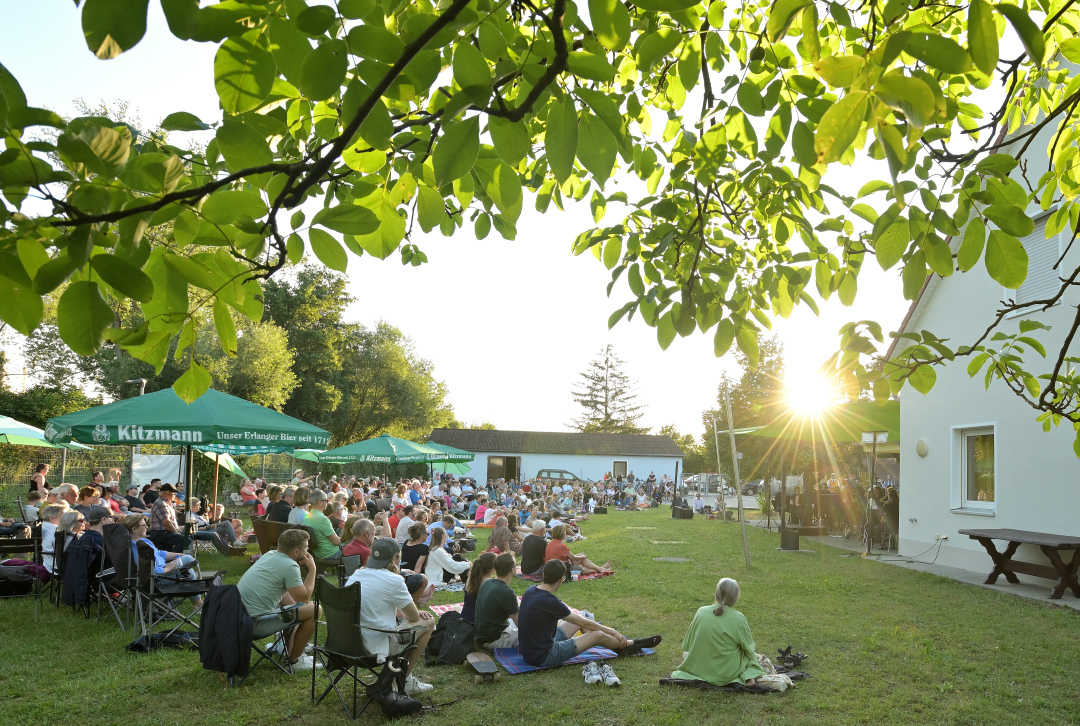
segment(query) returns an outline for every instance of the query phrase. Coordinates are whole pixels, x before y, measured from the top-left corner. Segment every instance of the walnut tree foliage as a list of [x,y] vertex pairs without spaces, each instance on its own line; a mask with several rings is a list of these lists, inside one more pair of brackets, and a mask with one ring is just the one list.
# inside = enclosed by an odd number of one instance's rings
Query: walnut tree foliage
[[[309,6],[302,0],[160,0],[171,31],[183,40],[217,45],[213,76],[221,117],[201,120],[179,106],[162,124],[166,130],[213,130],[206,148],[184,148],[101,117],[62,118],[27,104],[16,78],[0,66],[0,193],[0,319],[26,334],[41,322],[43,297],[66,283],[56,311],[59,334],[72,351],[90,356],[107,340],[160,369],[170,354],[188,366],[174,388],[188,401],[205,391],[211,380],[193,345],[200,320],[213,320],[224,351],[236,353],[232,310],[257,321],[263,314],[261,282],[309,251],[330,269],[345,271],[351,255],[399,256],[406,265],[425,262],[417,230],[452,236],[469,221],[477,235],[512,238],[527,194],[540,212],[588,197],[597,224],[573,240],[574,253],[593,252],[634,295],[609,321],[637,316],[656,329],[661,346],[698,331],[713,336],[718,356],[736,346],[754,363],[759,333],[773,318],[836,296],[850,306],[868,255],[885,269],[901,269],[906,297],[915,298],[929,274],[986,274],[1006,288],[1018,288],[1027,274],[1027,254],[1017,238],[1032,231],[1031,209],[1055,210],[1046,231],[1077,230],[1079,178],[1076,168],[1080,80],[1066,60],[1080,61],[1074,0],[1030,0],[1023,4],[926,0],[730,2],[726,0],[347,0]],[[970,373],[1001,380],[1042,413],[1046,425],[1079,420],[1080,382],[1064,344],[1049,375],[1035,376],[1023,356],[1044,353],[1034,320],[998,331],[1005,316],[1053,305],[1080,273],[1063,269],[1061,291],[1053,300],[1004,304],[985,334],[971,341],[945,341],[927,331],[884,367],[870,359],[883,331],[871,321],[846,326],[834,368],[850,384],[884,399],[907,382],[924,393],[934,384],[936,366],[960,356],[971,357]],[[107,60],[135,46],[145,33],[148,0],[84,0],[79,9],[88,50]],[[883,173],[852,196],[838,192],[825,177],[857,160],[878,160]],[[132,298],[143,308],[142,324],[117,328],[108,298]],[[633,179],[640,194],[612,190],[608,182]],[[26,198],[43,199],[46,213],[23,211]],[[33,132],[39,126],[58,128],[54,143]],[[603,221],[616,204],[624,217],[606,227]],[[169,224],[164,243],[146,232]]]

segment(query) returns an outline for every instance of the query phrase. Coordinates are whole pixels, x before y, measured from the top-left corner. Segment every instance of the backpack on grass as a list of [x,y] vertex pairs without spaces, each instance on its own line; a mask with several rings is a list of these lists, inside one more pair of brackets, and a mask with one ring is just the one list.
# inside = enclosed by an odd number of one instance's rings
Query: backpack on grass
[[472,652],[475,633],[473,625],[463,620],[460,613],[452,611],[446,613],[441,616],[430,638],[425,651],[425,663],[429,666],[439,664],[459,664],[464,663],[468,654]]

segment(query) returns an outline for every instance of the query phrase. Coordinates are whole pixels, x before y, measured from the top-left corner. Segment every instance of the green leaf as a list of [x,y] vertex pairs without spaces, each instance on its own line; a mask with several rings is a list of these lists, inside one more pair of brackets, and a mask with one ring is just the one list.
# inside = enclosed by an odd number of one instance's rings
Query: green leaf
[[874,87],[875,96],[891,108],[902,111],[909,121],[920,128],[926,127],[935,111],[935,98],[933,92],[925,82],[917,78],[904,76],[898,73],[889,73],[880,78]]
[[581,134],[577,154],[584,167],[603,185],[611,175],[615,162],[617,150],[615,137],[601,119],[589,114],[583,114],[580,129]]
[[560,183],[564,183],[572,174],[578,146],[579,127],[578,115],[573,99],[567,95],[552,102],[549,108],[545,133],[545,147],[548,163],[555,177]]
[[150,278],[140,269],[124,261],[113,255],[105,254],[100,254],[91,258],[91,267],[109,286],[126,296],[143,303],[150,302],[154,292],[154,285]]
[[930,66],[946,73],[957,74],[964,73],[970,70],[972,66],[972,59],[966,50],[952,39],[934,33],[916,32],[911,34],[905,49],[907,53]]
[[1034,223],[1025,213],[1021,207],[1014,205],[994,205],[983,210],[983,215],[1004,232],[1019,237],[1024,237],[1031,234],[1034,230]]
[[812,4],[812,0],[776,0],[770,11],[767,23],[767,34],[769,41],[775,43],[786,34],[797,13],[805,7]]
[[1040,354],[1042,357],[1046,358],[1046,352],[1045,348],[1040,341],[1037,340],[1028,336],[1019,336],[1016,341],[1026,344]]
[[656,326],[658,342],[662,350],[666,350],[674,339],[677,333],[672,313],[669,311],[661,317]]
[[294,232],[289,235],[286,243],[287,257],[290,264],[295,265],[299,264],[303,259],[305,248],[304,242],[302,237]]
[[500,162],[495,166],[492,176],[492,181],[486,187],[488,194],[504,217],[511,222],[516,222],[522,209],[523,199],[521,182],[516,171],[504,162]]
[[485,213],[481,213],[477,218],[474,225],[474,234],[477,240],[482,240],[486,238],[490,232],[491,228],[491,216]]
[[643,74],[647,74],[656,63],[676,49],[682,41],[683,37],[679,31],[674,28],[664,27],[656,31],[643,36],[637,41],[634,59],[639,71]]
[[226,122],[216,132],[217,145],[229,171],[234,173],[246,169],[273,163],[273,153],[263,135],[250,125],[237,122]]
[[172,387],[178,397],[189,405],[196,400],[208,390],[212,382],[212,378],[209,372],[192,359],[188,369],[174,383]]
[[624,4],[616,0],[589,0],[589,13],[597,39],[603,47],[609,51],[618,52],[622,50],[630,39],[631,31],[631,24],[629,12]]
[[440,188],[449,183],[466,176],[472,169],[479,155],[479,116],[472,116],[448,128],[436,144],[432,160],[436,186]]
[[971,360],[968,365],[967,370],[969,377],[973,377],[980,371],[982,367],[989,358],[989,354],[985,353],[981,353]]
[[417,209],[418,221],[425,232],[429,232],[436,227],[446,218],[445,204],[442,195],[436,190],[426,185],[420,185],[418,191]]
[[739,107],[742,110],[747,114],[759,117],[765,114],[764,102],[759,88],[751,82],[747,81],[740,85],[736,95]]
[[400,59],[404,51],[404,42],[395,35],[379,25],[372,25],[364,24],[353,27],[348,34],[349,46],[352,53],[361,57],[368,58],[390,65]]
[[314,101],[321,101],[329,98],[337,93],[345,79],[346,72],[348,68],[348,56],[345,43],[341,40],[331,40],[320,45],[312,51],[303,65],[299,90],[308,98]]
[[492,80],[491,71],[481,51],[467,38],[458,43],[454,51],[452,66],[454,80],[464,89],[475,86],[490,86]]
[[216,53],[214,63],[215,88],[223,108],[227,114],[236,115],[259,108],[271,92],[277,72],[277,67],[271,54],[268,41],[261,29],[254,29],[238,37],[225,40]]
[[43,305],[42,298],[31,286],[17,283],[0,273],[0,319],[22,334],[28,336],[33,332],[42,321],[43,313]]
[[313,218],[311,224],[320,225],[344,234],[359,235],[368,234],[376,231],[379,226],[379,220],[372,211],[360,205],[349,203],[344,203],[333,207],[321,209]]
[[738,348],[743,352],[747,359],[747,365],[750,370],[756,370],[758,366],[759,356],[758,331],[745,325],[740,327],[736,330],[735,337]]
[[716,357],[720,357],[726,354],[730,348],[734,338],[735,332],[734,325],[730,318],[724,318],[719,322],[714,338],[714,353]]
[[312,52],[312,48],[307,36],[297,29],[296,24],[280,18],[274,17],[269,20],[268,31],[271,52],[274,60],[282,75],[293,85],[299,87],[301,82],[301,74],[305,62]]
[[573,51],[569,53],[568,64],[569,71],[574,75],[591,80],[603,82],[610,82],[614,78],[616,71],[615,67],[610,64],[604,56],[582,51]]
[[838,161],[841,157],[854,142],[862,126],[868,105],[868,93],[864,91],[852,91],[827,109],[819,122],[815,139],[815,148],[818,163],[830,163]]
[[335,8],[325,5],[317,5],[303,9],[295,18],[296,25],[303,32],[313,36],[319,36],[325,33],[333,23],[336,17]]
[[840,56],[830,55],[821,58],[814,64],[814,68],[818,75],[830,85],[837,88],[848,88],[853,84],[862,72],[865,66],[865,60],[862,56],[850,55]]
[[492,139],[496,151],[499,157],[514,167],[527,155],[531,148],[531,140],[529,131],[524,122],[512,122],[508,120],[492,116],[488,120],[488,131]]
[[308,229],[309,235],[309,243],[313,252],[320,261],[330,269],[340,272],[345,272],[347,268],[348,258],[346,251],[340,242],[326,231],[313,227]]
[[837,289],[838,298],[844,306],[851,306],[855,299],[857,292],[857,278],[853,271],[847,270],[841,279]]
[[953,272],[953,263],[950,246],[932,234],[924,238],[922,247],[926,257],[927,264],[932,271],[943,277],[949,277]]
[[236,358],[237,346],[237,336],[235,324],[227,305],[219,299],[215,299],[213,309],[213,315],[216,328],[222,349],[229,357]]
[[968,14],[967,27],[968,48],[976,67],[986,75],[991,75],[995,69],[999,56],[999,39],[991,5],[984,0],[971,0]]
[[1066,59],[1074,63],[1080,63],[1080,38],[1070,38],[1060,43],[1059,50]]
[[1007,4],[995,4],[995,9],[1007,18],[1017,33],[1029,56],[1036,65],[1041,65],[1045,54],[1045,39],[1040,28],[1023,9],[1015,5]]
[[83,356],[90,356],[97,352],[104,340],[103,331],[113,323],[114,317],[113,311],[102,296],[97,282],[85,281],[72,282],[60,297],[56,312],[58,331],[62,340],[76,353]]
[[188,112],[175,112],[165,117],[161,123],[161,128],[165,130],[176,131],[186,131],[207,130],[213,127],[203,122],[196,116]]
[[981,218],[976,218],[970,221],[965,231],[963,239],[956,256],[957,265],[960,270],[965,272],[973,268],[982,255],[986,237],[986,229],[985,224]]
[[86,0],[82,13],[82,28],[88,48],[100,59],[112,59],[135,46],[145,34],[147,21],[148,0]]
[[1027,253],[1021,243],[1013,236],[999,230],[992,230],[986,246],[986,252],[984,260],[986,268],[991,278],[1007,289],[1018,289],[1027,277],[1029,260]]
[[925,395],[932,389],[936,382],[936,371],[930,365],[922,364],[917,367],[909,376],[907,380],[914,389]]
[[[390,193],[382,191],[364,201],[380,220],[380,226],[378,230],[369,234],[357,236],[357,240],[366,252],[380,259],[384,259],[397,249],[405,234],[405,219],[399,214]],[[464,179],[471,180],[471,176]]]
[[604,245],[602,258],[604,266],[610,270],[617,266],[622,254],[622,239],[618,235],[608,240],[608,242]]
[[201,208],[201,213],[204,219],[214,224],[221,225],[231,224],[243,216],[259,219],[267,214],[269,210],[259,194],[253,191],[223,190],[214,193],[207,197]]
[[924,286],[927,276],[927,266],[924,252],[920,250],[911,256],[903,268],[902,275],[904,297],[908,300],[915,300]]
[[74,273],[78,266],[66,252],[48,261],[38,269],[33,280],[33,291],[39,295],[46,295],[54,290]]
[[639,2],[635,2],[634,5],[639,8],[651,11],[673,13],[690,8],[698,4],[701,0],[642,0]]
[[814,148],[814,136],[813,132],[805,122],[800,120],[795,122],[792,133],[792,147],[795,158],[802,166],[809,167],[813,167],[817,162],[817,157]]
[[892,224],[879,236],[875,240],[875,253],[878,261],[883,270],[887,270],[894,266],[900,260],[907,248],[910,241],[910,233],[907,219],[900,219]]

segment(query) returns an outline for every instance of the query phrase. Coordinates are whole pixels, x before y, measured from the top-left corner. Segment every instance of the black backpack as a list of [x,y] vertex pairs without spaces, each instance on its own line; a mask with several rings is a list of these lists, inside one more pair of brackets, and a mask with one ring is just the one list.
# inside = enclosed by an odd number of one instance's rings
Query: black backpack
[[473,649],[473,643],[475,632],[473,625],[463,620],[460,613],[452,611],[441,616],[430,638],[425,651],[425,663],[429,666],[439,664],[459,664],[464,663],[468,655]]

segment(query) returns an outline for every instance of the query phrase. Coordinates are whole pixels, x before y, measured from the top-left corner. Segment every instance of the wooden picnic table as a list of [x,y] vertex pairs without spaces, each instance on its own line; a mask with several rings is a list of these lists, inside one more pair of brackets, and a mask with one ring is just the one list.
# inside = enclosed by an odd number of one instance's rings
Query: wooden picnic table
[[[960,529],[959,534],[966,535],[982,544],[992,559],[995,565],[984,584],[994,584],[1002,573],[1010,583],[1019,583],[1016,573],[1057,580],[1057,584],[1051,592],[1050,599],[1060,599],[1067,588],[1080,598],[1080,583],[1077,578],[1077,572],[1080,567],[1080,537],[1067,536],[1011,529]],[[1012,559],[1020,544],[1030,544],[1038,546],[1049,559],[1052,566],[1016,561]],[[1060,551],[1075,551],[1068,565],[1063,561]],[[1008,542],[1005,551],[999,551],[992,540],[1002,540]]]

